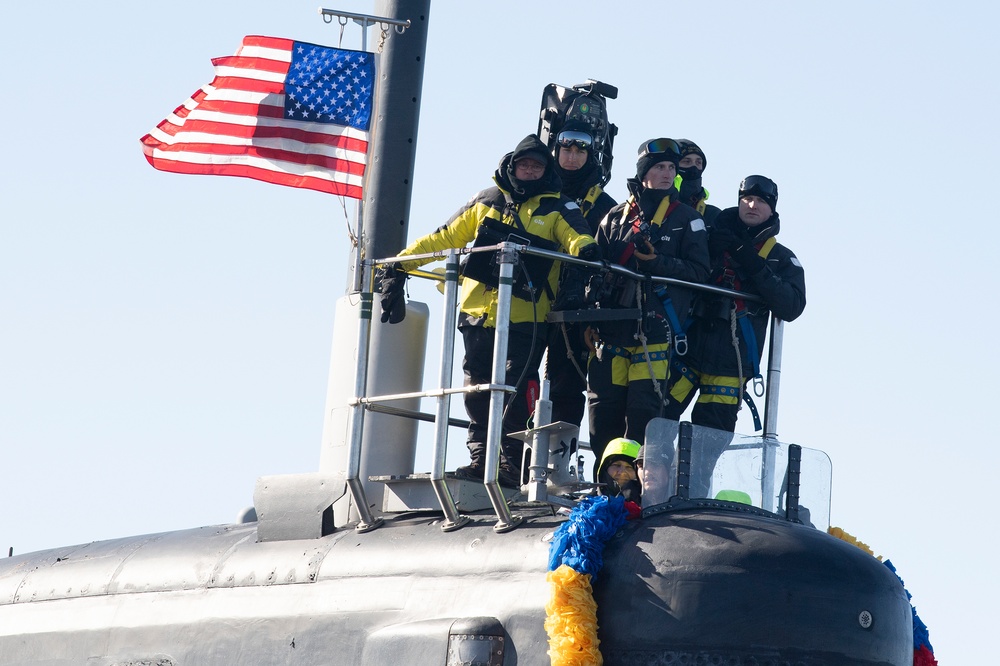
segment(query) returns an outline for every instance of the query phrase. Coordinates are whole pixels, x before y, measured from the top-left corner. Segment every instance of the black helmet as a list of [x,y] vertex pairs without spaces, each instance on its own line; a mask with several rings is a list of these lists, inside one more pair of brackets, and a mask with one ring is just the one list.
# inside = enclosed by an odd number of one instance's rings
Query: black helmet
[[758,196],[768,203],[773,212],[776,211],[776,205],[778,198],[778,189],[776,183],[772,180],[766,177],[759,175],[751,175],[743,179],[740,184],[738,196],[741,198],[748,195],[753,195]]

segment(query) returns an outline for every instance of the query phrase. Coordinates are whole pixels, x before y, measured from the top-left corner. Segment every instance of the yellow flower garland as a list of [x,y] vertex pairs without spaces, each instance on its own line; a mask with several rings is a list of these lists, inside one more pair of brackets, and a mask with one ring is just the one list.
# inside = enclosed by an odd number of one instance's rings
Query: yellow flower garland
[[593,596],[590,574],[582,574],[564,564],[547,574],[547,581],[551,584],[552,596],[546,606],[545,628],[549,638],[549,657],[552,666],[602,666],[603,661],[597,636],[597,606]]

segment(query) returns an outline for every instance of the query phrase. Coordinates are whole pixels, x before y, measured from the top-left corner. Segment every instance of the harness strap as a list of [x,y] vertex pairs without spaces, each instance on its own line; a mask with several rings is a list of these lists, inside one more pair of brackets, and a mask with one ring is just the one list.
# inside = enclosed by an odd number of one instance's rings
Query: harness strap
[[[679,205],[679,201],[673,200],[665,208],[664,203],[669,200],[665,198],[660,204],[649,225],[659,227],[662,223],[673,211]],[[632,222],[632,230],[633,236],[638,232],[641,221],[641,212],[637,203],[632,196],[626,204],[627,208],[623,215],[623,219],[627,220],[630,215],[635,211],[635,217]],[[624,266],[636,251],[635,241],[628,244],[617,261],[618,264]]]
[[703,384],[699,386],[701,394],[712,395],[718,395],[732,397],[737,397],[740,391],[739,387],[724,386],[716,385],[709,385]]
[[602,348],[604,352],[610,353],[613,355],[628,359],[631,359],[632,353],[623,347],[612,345],[605,343]]
[[670,356],[669,351],[665,350],[661,351],[637,352],[631,352],[626,348],[605,343],[603,346],[603,351],[628,360],[633,364],[647,362],[647,356],[649,361],[664,361],[669,360]]
[[742,390],[742,386],[738,387],[721,386],[713,385],[701,385],[698,387],[702,395],[719,395],[731,397],[735,397],[742,392],[742,398],[751,413],[754,425],[755,431],[761,431],[762,425],[758,410],[751,396],[748,392]]
[[675,358],[671,364],[671,368],[679,373],[690,381],[696,388],[700,383],[700,377],[686,365],[683,364]]
[[762,431],[762,424],[758,410],[750,394],[740,388],[714,385],[702,385],[700,376],[695,373],[691,368],[675,359],[671,363],[671,369],[677,372],[687,379],[692,385],[693,389],[698,389],[702,394],[736,396],[738,391],[742,393],[742,397],[752,416],[755,431]]
[[688,350],[688,343],[685,328],[680,321],[676,311],[665,287],[662,286],[657,288],[654,292],[660,299],[670,324],[671,330],[674,331],[673,342],[672,348],[677,356],[685,356]]
[[669,359],[669,351],[655,351],[653,352],[633,354],[630,359],[632,363],[638,363],[643,362],[648,359],[650,361],[665,361]]
[[593,185],[588,191],[586,195],[582,198],[577,200],[577,203],[581,210],[581,213],[586,219],[590,212],[603,191],[600,185]]
[[755,431],[759,431],[762,430],[762,423],[756,406],[752,398],[749,393],[744,391],[743,394],[744,401],[752,415]]
[[755,332],[746,311],[737,315],[737,319],[740,325],[741,331],[747,346],[753,374],[755,379],[761,376],[760,369],[760,360],[757,347],[758,347]]

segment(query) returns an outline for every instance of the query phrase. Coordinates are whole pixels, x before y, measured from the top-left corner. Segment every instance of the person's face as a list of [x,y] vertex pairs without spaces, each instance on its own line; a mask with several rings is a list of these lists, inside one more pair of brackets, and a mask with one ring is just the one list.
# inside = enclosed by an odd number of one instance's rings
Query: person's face
[[665,190],[673,186],[676,174],[676,168],[672,161],[662,161],[653,165],[648,171],[643,180],[644,187],[651,189]]
[[626,461],[622,460],[618,460],[610,464],[607,469],[609,476],[617,483],[619,487],[624,487],[628,482],[637,479],[637,473],[633,465]]
[[[642,486],[642,492],[645,497],[648,494],[651,498],[656,498],[666,492],[666,484],[668,472],[666,466],[659,464],[644,465],[638,468],[638,478]],[[668,498],[661,497],[660,502]]]
[[750,227],[755,227],[767,221],[771,216],[773,212],[769,204],[763,199],[756,195],[745,195],[739,199],[739,217],[742,222]]
[[687,168],[696,167],[700,173],[704,170],[704,162],[701,156],[696,153],[690,153],[682,158],[679,163],[679,168]]
[[543,176],[545,169],[545,165],[531,158],[521,158],[515,162],[515,177],[520,180],[525,181],[531,181],[539,179]]
[[558,163],[561,168],[568,171],[574,171],[583,167],[587,160],[588,154],[587,149],[573,145],[568,147],[560,147],[558,151]]

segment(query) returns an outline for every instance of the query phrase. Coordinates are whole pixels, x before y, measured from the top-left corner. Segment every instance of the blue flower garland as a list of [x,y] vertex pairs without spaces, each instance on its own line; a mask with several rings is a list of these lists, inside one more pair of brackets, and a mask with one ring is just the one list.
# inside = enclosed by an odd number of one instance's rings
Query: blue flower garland
[[603,551],[606,543],[626,521],[628,514],[623,497],[596,496],[582,499],[554,534],[550,549],[548,580],[552,586],[552,597],[546,607],[547,616],[545,626],[549,639],[549,654],[552,666],[601,666],[603,662],[597,637],[596,605],[590,581],[603,567]]

